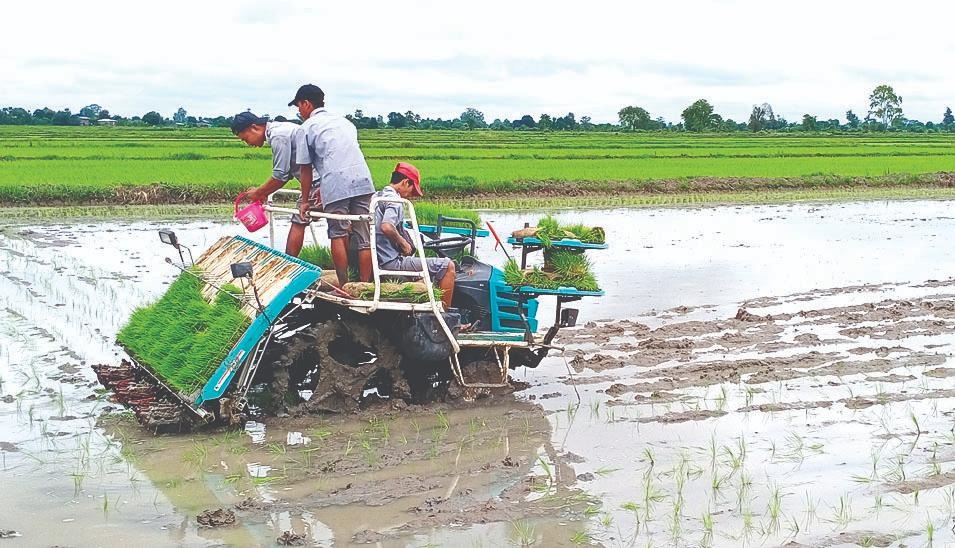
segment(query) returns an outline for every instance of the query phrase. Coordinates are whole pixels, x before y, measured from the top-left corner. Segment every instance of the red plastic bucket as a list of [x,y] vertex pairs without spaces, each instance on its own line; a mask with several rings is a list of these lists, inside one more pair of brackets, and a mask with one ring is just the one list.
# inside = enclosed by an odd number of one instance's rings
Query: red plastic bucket
[[244,197],[249,193],[243,192],[237,196],[235,203],[235,218],[241,222],[250,232],[255,232],[268,224],[268,219],[261,202],[254,201],[240,210],[240,203]]

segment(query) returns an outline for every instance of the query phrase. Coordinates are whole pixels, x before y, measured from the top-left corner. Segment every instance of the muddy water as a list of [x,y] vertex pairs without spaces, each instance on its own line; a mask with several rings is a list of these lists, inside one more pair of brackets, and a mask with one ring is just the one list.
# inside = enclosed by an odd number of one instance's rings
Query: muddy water
[[[261,438],[237,431],[153,439],[110,410],[86,365],[118,358],[111,339],[131,310],[157,296],[175,273],[162,260],[173,251],[160,245],[154,230],[169,223],[124,222],[2,227],[0,247],[0,502],[5,503],[0,529],[22,533],[10,545],[217,544],[268,544],[288,530],[312,544],[379,543],[386,546],[527,544],[680,545],[901,545],[954,542],[955,462],[950,355],[955,322],[950,303],[955,255],[945,243],[955,224],[948,201],[563,212],[560,219],[604,226],[613,249],[592,256],[608,297],[580,304],[582,322],[612,318],[565,333],[565,356],[549,358],[537,371],[515,373],[533,386],[514,397],[464,408],[380,409],[350,418],[270,419]],[[239,231],[234,224],[176,221],[173,228],[198,251],[222,235]],[[237,526],[200,528],[195,515],[218,507],[235,513]],[[498,228],[517,228],[524,216],[491,214]],[[484,258],[502,255],[483,240],[477,253]],[[289,445],[289,431],[310,438],[308,445]]]

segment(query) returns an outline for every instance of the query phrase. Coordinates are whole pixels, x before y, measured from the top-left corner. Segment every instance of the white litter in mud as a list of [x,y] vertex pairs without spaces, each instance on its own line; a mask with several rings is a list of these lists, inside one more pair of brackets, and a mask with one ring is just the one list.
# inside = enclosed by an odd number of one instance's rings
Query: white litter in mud
[[247,463],[247,469],[250,477],[257,478],[263,478],[268,477],[268,472],[273,468],[266,465],[262,465],[258,463]]
[[266,428],[264,423],[259,423],[254,421],[250,421],[245,424],[244,431],[250,436],[252,443],[257,444],[264,443],[266,436]]
[[288,432],[286,445],[290,446],[301,445],[309,445],[311,441],[310,437],[305,436],[300,432]]

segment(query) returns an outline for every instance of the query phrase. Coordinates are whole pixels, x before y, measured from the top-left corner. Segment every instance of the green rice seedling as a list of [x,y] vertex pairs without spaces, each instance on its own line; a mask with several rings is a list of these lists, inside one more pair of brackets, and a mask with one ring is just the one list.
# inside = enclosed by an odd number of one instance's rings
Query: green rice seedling
[[205,383],[247,327],[250,321],[240,310],[240,303],[232,296],[242,291],[233,286],[225,286],[211,304],[205,301],[201,292],[203,282],[194,275],[184,272],[169,288],[160,300],[152,305],[136,310],[116,338],[135,358],[148,367],[171,386],[185,395],[190,395]]
[[332,260],[330,249],[326,246],[314,244],[302,247],[299,258],[323,269],[334,269],[334,264]]
[[333,432],[324,428],[317,428],[309,431],[309,434],[313,442],[321,442],[331,437]]
[[197,469],[201,469],[204,467],[208,454],[208,450],[206,446],[200,442],[194,442],[191,449],[183,453],[182,458],[183,462],[191,463]]
[[851,506],[851,500],[850,495],[847,493],[840,497],[837,505],[832,507],[834,513],[832,521],[844,527],[853,521],[853,514]]
[[577,545],[582,545],[591,543],[591,538],[589,534],[582,530],[580,531],[575,531],[571,537],[570,542]]
[[683,517],[682,512],[684,501],[683,503],[682,496],[673,500],[670,514],[670,518],[668,526],[670,537],[674,540],[674,544],[677,544],[682,535],[682,523]]
[[644,521],[648,522],[652,519],[653,506],[658,503],[662,502],[666,498],[664,492],[657,488],[653,482],[653,475],[649,473],[645,474],[642,487],[643,497]]
[[767,515],[769,519],[769,531],[774,533],[778,530],[780,523],[780,519],[782,515],[782,501],[783,495],[778,484],[770,483],[770,495],[767,510]]
[[608,476],[620,470],[619,468],[600,467],[593,472],[599,476],[604,477]]
[[82,489],[82,486],[86,476],[83,472],[76,471],[70,475],[73,481],[74,489],[74,497],[78,496]]
[[438,427],[439,427],[445,431],[450,431],[450,419],[444,411],[440,410],[436,412],[437,423]]
[[599,287],[593,273],[591,264],[587,256],[579,252],[559,250],[545,251],[545,270],[553,271],[553,281],[563,287],[572,287],[584,291],[598,291]]
[[934,522],[932,521],[930,516],[927,516],[926,521],[925,528],[926,534],[926,538],[928,545],[932,545],[934,539],[935,527]]
[[600,412],[601,404],[600,400],[591,400],[590,407],[590,417],[600,419]]
[[[429,302],[427,293],[421,290],[418,285],[410,283],[402,283],[398,284],[390,283],[386,283],[381,285],[379,296],[381,300],[403,302],[407,302],[419,304]],[[374,286],[371,284],[367,284],[360,287],[355,297],[360,300],[374,300]],[[439,301],[443,295],[443,291],[436,286],[432,286],[432,293],[435,300]]]
[[264,445],[265,449],[272,455],[282,455],[286,454],[287,450],[284,444],[275,442],[270,442]]
[[[479,229],[484,225],[480,215],[476,212],[472,210],[450,207],[446,205],[426,202],[416,202],[414,205],[417,221],[419,225],[427,225],[436,226],[440,215],[445,217],[467,219],[473,221]],[[445,221],[444,226],[468,226],[465,224]]]
[[513,287],[519,287],[525,285],[524,280],[524,274],[517,262],[513,259],[509,259],[505,262],[503,270],[505,283]]
[[545,216],[538,221],[535,237],[539,239],[545,247],[552,247],[552,242],[567,239],[576,239],[582,242],[600,244],[605,243],[605,235],[603,229],[598,227],[594,228],[588,227],[578,224],[565,226],[561,226],[557,220],[551,216]]
[[363,440],[361,443],[362,452],[365,463],[370,467],[376,467],[379,460],[379,456],[377,448],[368,440]]
[[518,546],[522,547],[528,547],[537,543],[537,535],[534,526],[525,520],[516,520],[511,523],[513,532],[515,536],[515,540]]
[[237,473],[226,475],[223,481],[228,485],[233,485],[237,484],[244,479],[245,479],[245,475],[241,473]]
[[909,417],[915,428],[916,440],[919,438],[922,432],[918,419],[918,418],[910,407],[909,412]]

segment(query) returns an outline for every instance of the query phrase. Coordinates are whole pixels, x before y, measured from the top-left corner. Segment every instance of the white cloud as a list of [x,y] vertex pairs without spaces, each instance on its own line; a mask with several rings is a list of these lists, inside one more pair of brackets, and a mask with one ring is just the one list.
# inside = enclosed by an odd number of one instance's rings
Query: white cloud
[[331,108],[345,113],[359,107],[370,113],[412,110],[433,116],[452,117],[469,105],[481,108],[489,119],[540,113],[590,115],[596,120],[614,120],[617,109],[628,104],[642,105],[654,115],[677,121],[683,108],[697,98],[708,98],[724,116],[745,120],[752,104],[770,102],[778,113],[795,120],[808,111],[823,118],[842,117],[848,108],[864,114],[868,92],[877,84],[890,82],[903,97],[907,116],[937,121],[946,105],[955,103],[955,74],[947,63],[955,53],[955,37],[947,30],[955,14],[955,3],[948,1],[808,1],[787,3],[748,0],[611,2],[607,0],[531,2],[489,0],[478,3],[420,1],[327,3],[284,0],[275,2],[170,0],[160,5],[103,0],[80,3],[37,0],[4,5],[4,31],[0,36],[0,71],[8,77],[0,89],[0,105],[77,109],[94,101],[116,112],[134,116],[155,108],[168,116],[180,105],[198,114],[229,114],[246,108],[279,115],[299,84],[312,81],[325,88]]

